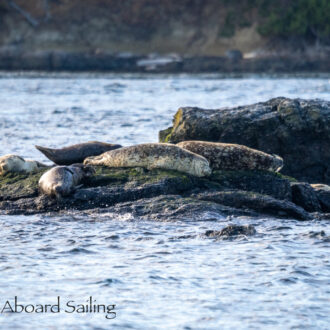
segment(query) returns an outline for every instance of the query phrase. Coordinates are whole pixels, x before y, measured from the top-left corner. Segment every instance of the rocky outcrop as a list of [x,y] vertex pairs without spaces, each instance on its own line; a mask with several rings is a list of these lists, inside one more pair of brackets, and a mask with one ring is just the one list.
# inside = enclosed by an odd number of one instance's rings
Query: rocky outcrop
[[219,231],[215,230],[207,230],[204,234],[204,236],[208,238],[223,239],[228,239],[232,238],[236,236],[252,236],[256,234],[257,232],[254,226],[252,225],[236,225],[232,224],[225,227]]
[[307,183],[295,182],[291,182],[292,196],[292,200],[295,204],[300,206],[309,212],[320,212],[321,210],[320,202],[319,201],[316,193],[312,186]]
[[219,204],[234,207],[238,207],[242,209],[246,209],[253,210],[259,213],[273,215],[274,217],[285,218],[293,218],[303,220],[307,220],[312,218],[309,214],[300,207],[289,201],[275,199],[267,195],[263,195],[255,193],[237,190],[230,190],[228,191],[212,192],[202,193],[196,196],[199,199],[208,201],[212,201]]
[[290,183],[291,183],[290,178],[283,177],[282,175],[273,172],[261,171],[213,171],[211,185],[217,184],[218,189],[226,190],[233,189],[255,192],[264,195],[268,195],[281,200],[292,200],[292,193]]
[[330,102],[319,100],[290,99],[279,97],[266,102],[232,108],[224,108],[213,110],[187,107],[179,109],[174,117],[173,126],[159,133],[160,142],[168,142],[175,143],[187,140],[198,140],[240,144],[272,154],[276,154],[284,158],[284,166],[281,173],[294,177],[300,181],[306,181],[310,183],[330,183]]
[[312,186],[315,192],[319,202],[321,205],[323,211],[326,212],[330,212],[330,186],[322,184],[314,184]]
[[129,217],[134,219],[159,221],[166,222],[176,220],[187,221],[185,222],[202,220],[211,221],[218,221],[233,216],[240,216],[259,217],[258,213],[247,209],[245,210],[227,206],[210,201],[199,200],[190,196],[187,194],[182,195],[176,194],[171,194],[167,195],[162,195],[155,197],[145,198],[117,204],[104,208],[89,209],[89,210],[83,212],[87,212],[91,215],[104,214],[114,214],[117,216]]
[[46,170],[46,169],[34,174],[30,174],[24,173],[18,174],[8,173],[4,175],[0,176],[0,201],[12,201],[25,198],[32,198],[38,196],[38,181],[41,176]]
[[228,216],[270,216],[278,218],[293,218],[301,220],[306,220],[323,216],[315,213],[311,214],[292,201],[291,180],[279,174],[259,171],[215,171],[210,177],[200,178],[173,171],[155,169],[150,171],[142,168],[108,168],[99,166],[95,168],[96,174],[92,177],[85,180],[83,187],[79,189],[72,195],[58,200],[40,194],[38,190],[38,181],[44,170],[30,175],[22,174],[9,174],[0,177],[0,212],[7,214],[32,214],[50,212],[70,212],[78,210],[92,215],[106,213],[118,216],[129,214],[135,218],[159,221],[168,221],[180,219],[186,221],[223,219]]

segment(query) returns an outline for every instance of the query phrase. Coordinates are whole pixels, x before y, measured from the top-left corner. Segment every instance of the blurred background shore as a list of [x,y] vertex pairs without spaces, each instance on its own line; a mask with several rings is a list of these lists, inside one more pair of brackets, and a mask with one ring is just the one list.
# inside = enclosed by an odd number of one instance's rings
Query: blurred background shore
[[2,0],[0,4],[0,70],[90,71],[131,72],[216,72],[220,73],[243,72],[267,73],[316,72],[330,72],[330,2],[326,0],[281,0],[277,1],[265,0],[164,0],[160,1],[144,0],[129,0],[125,1],[111,0]]

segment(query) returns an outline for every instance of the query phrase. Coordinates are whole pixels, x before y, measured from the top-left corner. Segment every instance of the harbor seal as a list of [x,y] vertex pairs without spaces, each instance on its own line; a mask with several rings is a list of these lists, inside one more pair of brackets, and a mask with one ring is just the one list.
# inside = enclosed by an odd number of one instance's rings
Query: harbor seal
[[111,144],[95,141],[89,141],[89,142],[78,144],[73,145],[59,149],[46,148],[41,146],[36,145],[35,147],[41,152],[48,158],[58,165],[71,165],[77,163],[82,163],[85,158],[92,156],[96,156],[108,151],[116,149],[123,147],[118,144]]
[[24,172],[28,173],[32,172],[37,171],[42,168],[47,166],[37,161],[30,160],[26,160],[23,158],[17,155],[9,154],[10,155],[5,155],[1,157],[0,158],[0,175],[2,175],[6,173],[15,173]]
[[54,198],[60,199],[64,196],[68,196],[76,190],[83,179],[90,176],[95,173],[94,169],[88,166],[85,166],[81,164],[76,164],[69,166],[57,166],[52,168],[48,171],[43,174],[39,180],[39,188],[42,193]]
[[110,151],[98,156],[86,158],[83,164],[98,165],[102,165],[110,167],[143,167],[149,169],[153,169],[158,168],[163,169],[174,170],[200,177],[211,175],[211,170],[208,161],[203,157],[178,147],[172,144],[158,143],[147,143],[132,146]]
[[176,145],[186,150],[188,150],[204,157],[209,161],[212,170],[256,170],[279,171],[283,166],[283,159],[276,155],[271,155],[258,150],[241,145],[235,144],[217,143],[202,141],[184,141],[177,144]]

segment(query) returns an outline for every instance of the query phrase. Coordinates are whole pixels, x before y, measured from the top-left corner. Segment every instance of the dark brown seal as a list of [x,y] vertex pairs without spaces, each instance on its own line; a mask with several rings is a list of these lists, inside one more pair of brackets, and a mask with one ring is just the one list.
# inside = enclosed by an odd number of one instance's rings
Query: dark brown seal
[[58,165],[71,165],[77,163],[82,163],[86,157],[97,156],[105,152],[123,147],[118,144],[111,144],[95,141],[89,141],[89,142],[78,144],[73,145],[59,149],[55,149],[42,147],[38,145],[34,146],[48,158]]

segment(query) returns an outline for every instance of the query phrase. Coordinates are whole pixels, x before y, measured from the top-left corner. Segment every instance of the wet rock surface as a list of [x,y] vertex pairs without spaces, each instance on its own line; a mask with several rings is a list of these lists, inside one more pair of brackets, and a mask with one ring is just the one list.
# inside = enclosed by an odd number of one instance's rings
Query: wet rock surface
[[[180,195],[163,195],[151,198],[145,198],[129,202],[116,204],[111,207],[97,210],[98,213],[107,213],[123,215],[128,214],[134,219],[160,221],[165,222],[178,220],[187,222],[188,221],[217,221],[217,219],[231,215],[236,216],[259,216],[256,212],[234,208],[208,201],[204,201],[189,197],[184,197]],[[95,210],[91,210],[89,211],[95,214]]]
[[202,219],[213,221],[222,217],[233,216],[271,216],[279,218],[293,218],[301,220],[324,218],[322,213],[309,213],[293,201],[290,180],[280,174],[260,171],[215,171],[209,178],[198,178],[179,172],[155,169],[150,171],[142,168],[109,168],[95,165],[95,175],[85,180],[83,187],[79,189],[72,195],[59,200],[40,194],[37,183],[44,170],[30,175],[20,174],[0,177],[0,212],[6,214],[31,214],[53,212],[69,212],[73,210],[79,210],[83,212],[123,214],[130,214],[136,218],[147,220],[164,221],[182,220],[187,221]]
[[273,172],[261,171],[214,171],[212,175],[212,180],[219,184],[222,189],[235,189],[254,192],[271,196],[277,199],[286,200],[291,200],[292,196],[291,186],[290,185],[292,178],[288,178],[281,175]]
[[13,200],[17,200],[23,198],[30,198],[38,196],[38,181],[40,177],[46,170],[46,169],[34,174],[24,174],[26,173],[18,174],[8,173],[0,177],[0,201],[8,200],[7,201]]
[[322,210],[325,212],[330,212],[330,186],[322,184],[314,184],[312,186],[314,190],[321,205]]
[[312,218],[309,214],[300,207],[289,201],[275,199],[267,195],[237,190],[231,190],[227,191],[202,193],[196,196],[199,199],[209,201],[232,207],[235,207],[243,209],[250,209],[262,214],[266,214],[281,218],[290,218],[290,217],[302,220],[307,220]]
[[316,193],[312,186],[307,183],[292,182],[291,184],[292,194],[292,201],[303,208],[307,211],[312,212],[320,212],[321,210],[321,206]]
[[224,108],[212,110],[188,107],[180,108],[174,117],[173,126],[160,132],[159,137],[160,141],[174,143],[190,140],[197,140],[241,144],[271,154],[276,154],[284,158],[284,166],[280,173],[291,176],[301,181],[306,181],[310,183],[330,183],[330,102],[321,100],[291,99],[280,97],[265,102],[232,108]]
[[257,232],[254,226],[252,225],[236,225],[232,224],[225,227],[221,230],[220,231],[214,230],[207,230],[204,235],[209,238],[221,239],[226,238],[232,238],[232,237],[244,235],[245,236],[251,236],[256,234]]

